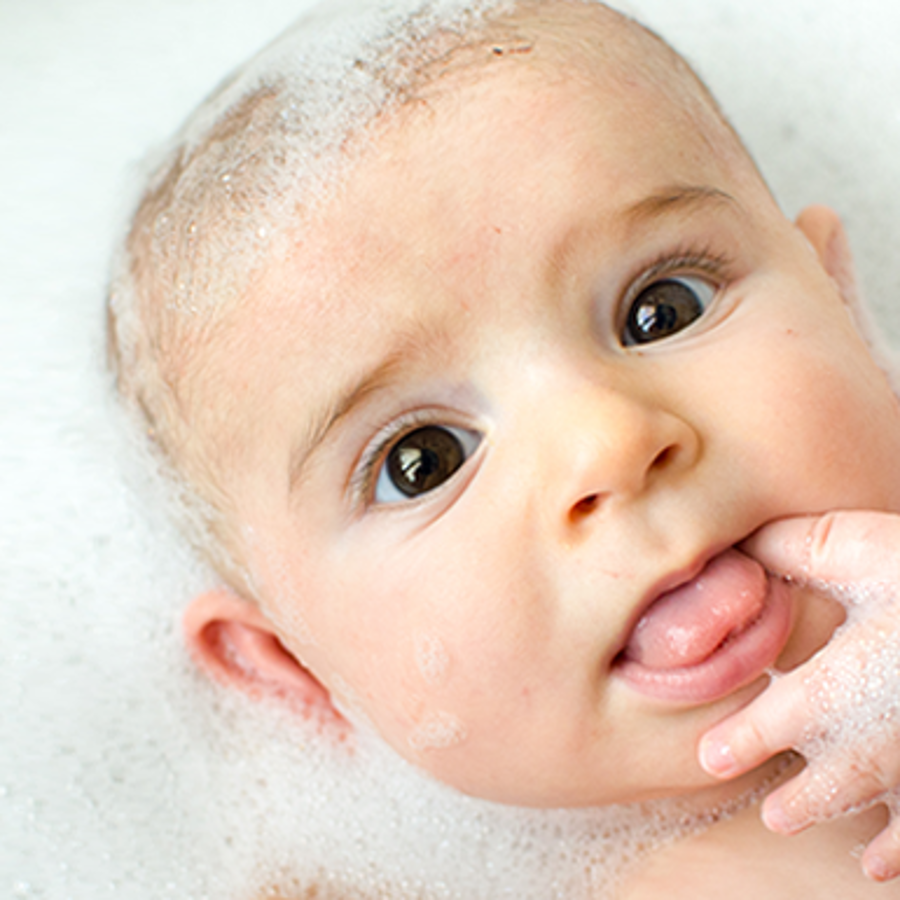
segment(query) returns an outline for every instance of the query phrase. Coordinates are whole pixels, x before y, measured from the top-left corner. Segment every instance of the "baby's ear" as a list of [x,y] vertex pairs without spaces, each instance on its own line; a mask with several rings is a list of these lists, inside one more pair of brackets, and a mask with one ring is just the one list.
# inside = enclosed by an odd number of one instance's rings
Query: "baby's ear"
[[849,242],[842,222],[838,214],[832,208],[822,205],[813,205],[804,209],[796,219],[796,225],[810,243],[825,270],[835,282],[846,304],[858,315],[860,306],[855,267]]
[[225,588],[220,588],[199,595],[190,604],[183,617],[184,634],[190,651],[197,663],[213,678],[224,685],[238,688],[254,697],[278,697],[305,712],[346,724],[332,702],[328,691],[282,644],[270,622],[256,605]]

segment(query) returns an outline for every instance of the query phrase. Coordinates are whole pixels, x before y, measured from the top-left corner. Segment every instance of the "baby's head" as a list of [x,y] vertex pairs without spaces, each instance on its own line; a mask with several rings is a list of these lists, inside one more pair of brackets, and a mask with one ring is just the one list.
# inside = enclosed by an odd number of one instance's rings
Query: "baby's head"
[[696,739],[708,726],[759,692],[770,665],[790,666],[821,644],[834,621],[819,616],[815,601],[772,580],[734,546],[771,519],[843,506],[900,510],[900,421],[891,389],[853,325],[849,258],[838,221],[822,207],[788,223],[708,93],[681,60],[653,35],[596,2],[542,2],[428,5],[397,18],[318,26],[272,48],[201,112],[146,194],[135,219],[112,298],[113,342],[123,394],[143,410],[156,442],[205,510],[207,551],[229,586],[196,599],[185,621],[196,658],[226,683],[369,721],[396,750],[449,784],[491,800],[539,806],[593,805],[702,790],[711,782],[695,762]]

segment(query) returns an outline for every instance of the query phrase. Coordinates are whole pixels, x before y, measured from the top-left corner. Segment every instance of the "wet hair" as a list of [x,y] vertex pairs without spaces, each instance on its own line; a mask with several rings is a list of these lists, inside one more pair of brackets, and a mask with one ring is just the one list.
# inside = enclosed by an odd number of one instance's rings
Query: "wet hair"
[[234,545],[229,499],[217,475],[228,452],[209,437],[220,433],[215,417],[227,416],[227,405],[211,404],[203,375],[206,354],[227,329],[228,311],[240,303],[277,236],[297,228],[302,218],[331,197],[347,169],[367,156],[377,121],[391,122],[391,113],[427,104],[427,91],[511,58],[527,60],[528,65],[577,66],[578,54],[540,54],[541,21],[553,21],[559,9],[603,18],[610,38],[601,44],[582,28],[564,31],[563,45],[581,44],[587,55],[602,54],[617,72],[635,71],[685,109],[717,151],[748,157],[707,88],[683,59],[653,32],[596,0],[396,0],[390,6],[328,0],[328,10],[307,16],[228,79],[200,107],[154,163],[115,261],[108,304],[109,354],[120,394],[134,411],[186,500],[188,530],[201,551],[236,588],[251,594],[230,550]]

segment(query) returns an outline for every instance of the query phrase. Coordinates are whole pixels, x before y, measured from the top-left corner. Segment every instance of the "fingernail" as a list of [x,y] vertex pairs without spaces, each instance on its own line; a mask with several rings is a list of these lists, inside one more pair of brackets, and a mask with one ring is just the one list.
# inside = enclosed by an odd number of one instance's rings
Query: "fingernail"
[[886,881],[892,877],[893,872],[884,859],[877,855],[873,855],[866,859],[864,866],[864,870],[867,876],[873,880],[878,881]]
[[764,807],[762,815],[763,821],[766,827],[771,831],[782,834],[789,834],[796,830],[796,826],[782,806],[771,803]]
[[738,766],[730,745],[720,739],[707,739],[702,742],[700,752],[700,764],[710,774],[721,777],[736,773]]

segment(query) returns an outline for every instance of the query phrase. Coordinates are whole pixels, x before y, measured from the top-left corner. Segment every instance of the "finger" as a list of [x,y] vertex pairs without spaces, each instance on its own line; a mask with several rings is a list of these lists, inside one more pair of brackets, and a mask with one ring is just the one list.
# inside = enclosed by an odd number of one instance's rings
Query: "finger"
[[891,747],[886,747],[881,757],[891,771],[880,765],[876,759],[867,755],[849,754],[845,757],[826,755],[810,764],[803,772],[768,796],[763,806],[762,814],[764,822],[770,830],[784,834],[793,834],[815,823],[823,822],[872,805],[887,796],[887,785],[895,783],[897,766],[890,763]]
[[741,545],[742,549],[772,572],[801,580],[860,585],[900,581],[900,516],[886,513],[865,511],[837,511],[818,516],[779,520],[763,527]]
[[867,875],[874,880],[881,882],[890,880],[900,875],[900,819],[894,816],[889,824],[869,845],[862,857],[863,868]]
[[753,769],[777,753],[795,746],[802,740],[806,724],[814,713],[809,707],[808,697],[803,675],[792,673],[777,678],[761,695],[740,711],[716,725],[702,737],[698,750],[700,765],[710,774],[722,778],[730,778]]

